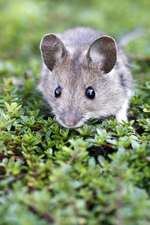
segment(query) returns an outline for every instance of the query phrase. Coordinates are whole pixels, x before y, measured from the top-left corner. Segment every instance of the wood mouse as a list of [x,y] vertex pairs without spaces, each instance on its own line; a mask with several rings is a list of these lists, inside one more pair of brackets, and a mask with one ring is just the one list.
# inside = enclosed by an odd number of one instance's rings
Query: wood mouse
[[132,95],[133,83],[132,76],[129,68],[127,59],[120,46],[113,38],[95,30],[90,28],[80,27],[70,29],[62,33],[44,35],[41,41],[40,46],[43,63],[40,82],[39,83],[38,88],[42,93],[44,97],[50,106],[59,124],[68,128],[74,128],[82,126],[87,120],[94,118],[99,118],[114,115],[118,122],[127,121],[127,112],[130,99]]

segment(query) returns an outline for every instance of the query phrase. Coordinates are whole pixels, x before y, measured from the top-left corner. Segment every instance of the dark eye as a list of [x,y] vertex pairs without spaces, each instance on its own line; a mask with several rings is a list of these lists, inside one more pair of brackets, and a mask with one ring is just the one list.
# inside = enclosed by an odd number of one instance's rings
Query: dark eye
[[94,89],[90,86],[86,88],[85,93],[86,97],[90,99],[94,99],[95,95],[95,93]]
[[60,97],[60,96],[62,92],[62,89],[59,85],[55,90],[55,96],[56,98]]

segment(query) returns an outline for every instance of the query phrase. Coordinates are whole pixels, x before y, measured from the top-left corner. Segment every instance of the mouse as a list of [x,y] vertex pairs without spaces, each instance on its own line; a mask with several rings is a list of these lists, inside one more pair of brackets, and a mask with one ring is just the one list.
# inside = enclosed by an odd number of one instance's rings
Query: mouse
[[130,100],[133,94],[133,80],[128,60],[122,48],[116,40],[112,37],[96,30],[92,28],[82,27],[76,27],[66,30],[61,33],[49,33],[44,35],[40,43],[40,48],[42,60],[42,65],[40,81],[39,80],[38,88],[47,102],[58,123],[65,128],[74,128],[81,127],[84,123],[90,119],[95,119],[106,118],[113,115],[119,123],[128,120],[127,116]]

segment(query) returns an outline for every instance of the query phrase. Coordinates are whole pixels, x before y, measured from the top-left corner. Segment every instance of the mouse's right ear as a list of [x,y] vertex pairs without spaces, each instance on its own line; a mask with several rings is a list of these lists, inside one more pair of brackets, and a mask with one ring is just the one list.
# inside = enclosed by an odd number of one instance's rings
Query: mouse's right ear
[[66,54],[67,52],[63,43],[62,42],[56,35],[52,34],[46,34],[42,39],[40,45],[41,53],[43,57],[44,62],[48,68],[48,70],[49,68],[52,72],[53,68],[57,62],[61,62],[61,61]]
[[88,61],[96,65],[99,65],[100,69],[105,73],[109,73],[112,69],[114,66],[116,62],[117,56],[117,49],[115,40],[111,37],[107,36],[102,36],[93,42],[89,48],[88,52],[87,53]]

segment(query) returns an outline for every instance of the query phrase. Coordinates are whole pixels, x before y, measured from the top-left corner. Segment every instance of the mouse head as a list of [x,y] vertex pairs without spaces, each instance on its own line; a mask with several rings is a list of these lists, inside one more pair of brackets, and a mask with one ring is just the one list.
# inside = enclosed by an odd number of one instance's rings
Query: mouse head
[[108,36],[103,36],[94,41],[91,45],[86,47],[82,46],[71,48],[65,45],[62,40],[53,34],[48,34],[43,37],[40,45],[42,57],[44,62],[45,68],[45,74],[47,74],[43,79],[40,84],[40,89],[48,102],[51,106],[57,120],[62,126],[70,128],[77,127],[81,126],[87,120],[91,118],[96,118],[99,116],[99,112],[105,104],[106,99],[108,94],[106,88],[107,90],[107,74],[111,71],[114,66],[116,62],[116,45],[114,39]]

